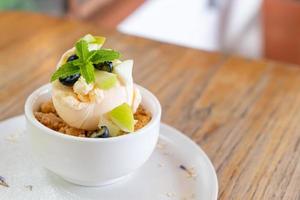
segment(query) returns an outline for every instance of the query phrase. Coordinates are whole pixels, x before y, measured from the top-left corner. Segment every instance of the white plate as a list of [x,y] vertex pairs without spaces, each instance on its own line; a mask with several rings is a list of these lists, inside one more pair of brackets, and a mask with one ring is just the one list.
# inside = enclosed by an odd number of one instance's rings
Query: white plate
[[[71,184],[67,182],[38,165],[31,153],[27,139],[24,134],[25,122],[24,116],[19,116],[0,123],[0,176],[4,177],[9,185],[9,187],[0,186],[0,200],[11,200],[26,199],[35,200],[39,199],[48,200],[72,200],[77,200],[81,199],[90,200],[128,200],[142,199],[145,200],[167,200],[171,199],[186,200],[216,200],[218,191],[217,177],[214,168],[205,153],[195,143],[178,131],[162,123],[159,142],[155,151],[148,162],[136,172],[126,179],[115,184],[103,187],[84,187]],[[184,165],[189,171],[182,170],[179,165]]]

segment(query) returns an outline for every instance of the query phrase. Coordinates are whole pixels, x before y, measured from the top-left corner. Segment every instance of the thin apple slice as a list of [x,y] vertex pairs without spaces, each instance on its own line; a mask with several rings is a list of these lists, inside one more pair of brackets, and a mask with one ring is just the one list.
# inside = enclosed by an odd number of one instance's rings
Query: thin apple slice
[[115,85],[117,81],[117,75],[115,74],[104,71],[95,70],[95,83],[96,87],[101,88],[99,89],[107,90],[115,86]]
[[126,103],[124,103],[119,106],[115,108],[111,111],[109,113],[110,118],[114,124],[115,124],[122,130],[126,132],[133,132],[134,130],[134,120],[133,113],[131,107]]
[[126,60],[114,66],[114,68],[113,72],[117,74],[124,85],[125,84],[132,84],[133,80],[132,77],[133,61],[134,60]]
[[97,36],[93,36],[90,34],[86,34],[88,35],[85,35],[82,39],[86,41],[88,43],[88,47],[90,51],[92,50],[96,50],[101,48],[103,45],[106,39],[105,37]]

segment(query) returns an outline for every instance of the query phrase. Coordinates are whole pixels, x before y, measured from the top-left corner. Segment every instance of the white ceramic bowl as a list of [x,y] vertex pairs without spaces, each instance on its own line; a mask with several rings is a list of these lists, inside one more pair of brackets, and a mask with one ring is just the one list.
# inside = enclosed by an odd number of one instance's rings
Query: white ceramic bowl
[[151,121],[144,127],[134,133],[111,138],[82,138],[63,134],[50,129],[45,126],[36,120],[33,113],[38,109],[41,103],[51,98],[51,85],[47,84],[34,91],[27,99],[25,105],[25,112],[27,129],[33,150],[41,162],[44,167],[57,174],[70,182],[81,185],[88,186],[97,186],[110,184],[130,174],[139,168],[147,161],[154,149],[158,139],[161,114],[161,107],[159,102],[155,96],[147,90],[139,86],[142,97],[142,104],[152,115]]

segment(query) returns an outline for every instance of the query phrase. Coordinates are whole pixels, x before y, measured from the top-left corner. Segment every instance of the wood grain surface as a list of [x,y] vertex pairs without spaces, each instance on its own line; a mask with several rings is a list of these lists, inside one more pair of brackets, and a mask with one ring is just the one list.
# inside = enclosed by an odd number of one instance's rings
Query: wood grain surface
[[171,125],[184,132],[204,149],[212,161],[217,171],[219,182],[219,199],[253,199],[258,200],[269,199],[300,200],[300,68],[264,60],[252,60],[180,47],[122,34],[115,31],[104,30],[96,26],[34,14],[26,13],[2,12],[0,16],[0,71],[1,75],[0,84],[0,106],[1,120],[23,113],[23,107],[25,99],[34,89],[47,82],[61,54],[69,48],[82,35],[89,33],[106,36],[108,40],[106,46],[122,51],[124,58],[133,58],[135,62],[134,75],[136,82],[150,89],[159,99],[163,108],[162,121]]

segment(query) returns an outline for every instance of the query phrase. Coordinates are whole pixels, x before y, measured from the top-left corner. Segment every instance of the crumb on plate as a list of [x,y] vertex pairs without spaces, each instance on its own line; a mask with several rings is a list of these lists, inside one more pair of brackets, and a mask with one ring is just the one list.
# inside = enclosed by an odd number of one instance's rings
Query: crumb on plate
[[175,196],[175,194],[171,192],[169,192],[165,194],[167,195],[165,196],[171,197]]
[[7,183],[5,178],[2,176],[0,176],[0,185],[5,187],[9,187],[8,183]]
[[197,173],[196,173],[194,168],[187,168],[187,167],[183,165],[179,165],[179,168],[186,172],[188,176],[188,178],[195,177],[197,176]]
[[26,188],[30,191],[34,190],[33,189],[33,186],[31,185],[25,185],[25,189]]

